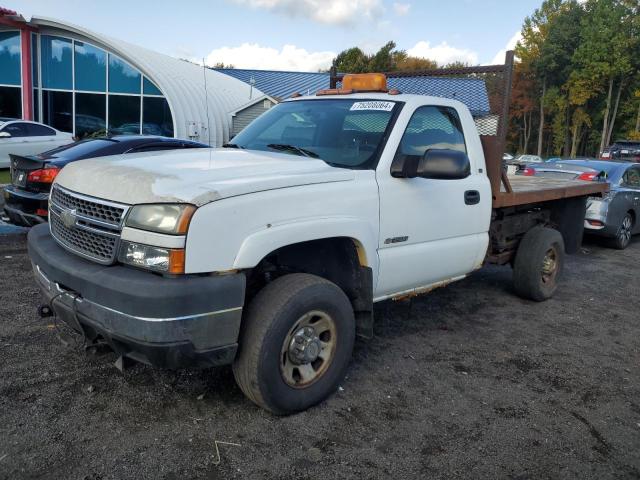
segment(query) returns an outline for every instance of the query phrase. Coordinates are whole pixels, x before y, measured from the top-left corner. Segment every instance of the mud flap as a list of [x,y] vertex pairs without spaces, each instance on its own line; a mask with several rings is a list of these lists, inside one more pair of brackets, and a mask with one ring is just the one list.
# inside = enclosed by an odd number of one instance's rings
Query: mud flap
[[582,197],[568,198],[555,202],[551,209],[551,220],[553,224],[557,226],[557,230],[562,234],[565,246],[565,251],[568,255],[577,253],[582,243],[584,231],[584,220],[586,213],[586,207],[587,197]]

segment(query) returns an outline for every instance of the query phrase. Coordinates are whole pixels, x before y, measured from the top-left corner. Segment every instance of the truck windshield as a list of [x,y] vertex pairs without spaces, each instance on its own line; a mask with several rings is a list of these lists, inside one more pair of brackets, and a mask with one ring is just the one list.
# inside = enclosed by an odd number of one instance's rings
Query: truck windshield
[[379,148],[382,144],[396,111],[400,107],[400,102],[359,99],[324,99],[320,100],[300,100],[282,103],[270,109],[238,134],[227,147],[253,150],[274,151],[321,159],[337,167],[364,169],[375,167]]

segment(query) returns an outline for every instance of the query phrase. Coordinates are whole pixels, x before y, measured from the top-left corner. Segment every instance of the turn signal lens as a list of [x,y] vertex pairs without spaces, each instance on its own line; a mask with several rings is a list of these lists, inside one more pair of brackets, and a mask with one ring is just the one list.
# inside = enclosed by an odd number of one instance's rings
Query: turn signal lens
[[168,273],[175,274],[183,274],[185,270],[185,249],[171,249],[169,252],[169,260]]
[[47,167],[49,168],[35,170],[30,172],[27,177],[28,182],[47,183],[52,183],[60,171],[60,168],[56,167]]

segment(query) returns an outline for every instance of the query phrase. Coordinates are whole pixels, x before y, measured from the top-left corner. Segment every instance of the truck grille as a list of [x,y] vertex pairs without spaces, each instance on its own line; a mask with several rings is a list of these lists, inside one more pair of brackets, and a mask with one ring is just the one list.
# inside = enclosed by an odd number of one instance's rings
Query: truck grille
[[55,187],[52,192],[52,201],[63,208],[76,210],[77,214],[117,225],[120,224],[125,209],[118,207],[101,203],[83,198],[78,197],[64,191],[59,187]]
[[50,231],[55,240],[64,247],[79,255],[103,264],[111,264],[115,262],[120,241],[120,237],[123,219],[128,209],[126,205],[117,204],[78,194],[54,185],[51,195],[49,207],[49,213]]

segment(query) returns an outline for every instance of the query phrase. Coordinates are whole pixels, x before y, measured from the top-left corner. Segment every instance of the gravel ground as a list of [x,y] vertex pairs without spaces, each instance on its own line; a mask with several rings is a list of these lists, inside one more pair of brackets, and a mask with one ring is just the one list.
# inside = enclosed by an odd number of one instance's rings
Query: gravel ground
[[348,377],[339,391],[323,404],[304,413],[284,418],[273,417],[244,399],[229,369],[160,371],[138,364],[122,374],[113,367],[114,353],[91,354],[74,345],[61,344],[51,321],[39,319],[35,312],[40,299],[32,279],[23,236],[0,236],[0,457],[0,478],[104,479],[355,478],[502,478],[525,479],[566,478],[640,478],[640,275],[640,237],[624,253],[604,248],[589,240],[581,253],[569,259],[563,284],[554,299],[540,304],[521,300],[511,293],[509,268],[484,268],[472,277],[412,301],[377,304],[377,337],[369,342],[358,342]]

